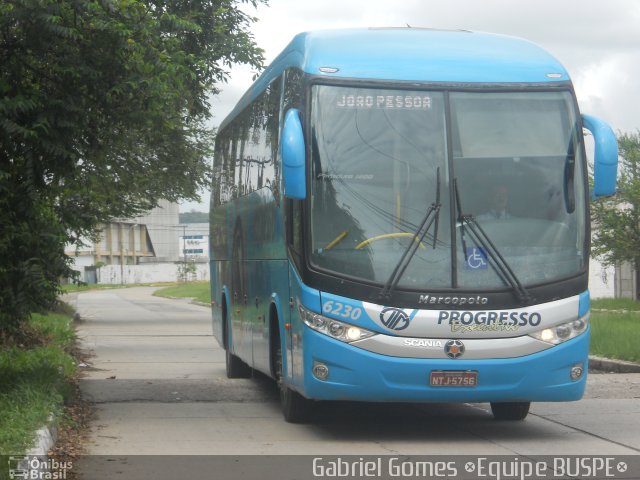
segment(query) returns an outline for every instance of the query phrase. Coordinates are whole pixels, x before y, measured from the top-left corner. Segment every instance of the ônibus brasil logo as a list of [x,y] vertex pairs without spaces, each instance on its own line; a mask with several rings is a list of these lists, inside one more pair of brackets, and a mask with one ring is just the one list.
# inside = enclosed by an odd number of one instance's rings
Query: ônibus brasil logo
[[383,325],[388,328],[397,331],[402,330],[408,327],[412,318],[401,309],[391,307],[387,307],[382,310],[379,317]]

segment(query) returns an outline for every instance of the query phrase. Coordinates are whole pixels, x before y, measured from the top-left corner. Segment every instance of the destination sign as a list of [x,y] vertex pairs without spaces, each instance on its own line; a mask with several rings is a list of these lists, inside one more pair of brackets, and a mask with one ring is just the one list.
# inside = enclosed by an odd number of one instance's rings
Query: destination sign
[[337,98],[336,106],[340,108],[369,109],[394,109],[417,110],[429,110],[432,106],[432,100],[430,96],[420,95],[342,95]]

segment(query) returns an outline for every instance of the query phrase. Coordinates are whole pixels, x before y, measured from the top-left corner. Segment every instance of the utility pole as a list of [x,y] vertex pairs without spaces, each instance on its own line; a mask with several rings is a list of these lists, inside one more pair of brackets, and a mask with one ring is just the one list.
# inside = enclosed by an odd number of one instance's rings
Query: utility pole
[[187,224],[183,225],[183,254],[185,267],[186,267],[187,259],[186,239],[186,225]]
[[[126,233],[126,240],[128,244],[126,252],[128,257],[131,245],[131,230],[136,227],[139,223],[134,223],[130,225],[124,230],[124,224],[120,223],[119,226],[120,253],[120,259],[121,281],[121,285],[125,285],[124,276],[124,264],[125,260],[124,241],[125,241],[124,236],[123,229]],[[133,245],[134,259],[135,257],[135,239]]]
[[187,271],[187,259],[186,238],[186,230],[187,226],[188,225],[184,224],[180,226],[182,226],[183,230],[182,242],[183,242],[183,277],[185,284],[187,281],[188,274]]

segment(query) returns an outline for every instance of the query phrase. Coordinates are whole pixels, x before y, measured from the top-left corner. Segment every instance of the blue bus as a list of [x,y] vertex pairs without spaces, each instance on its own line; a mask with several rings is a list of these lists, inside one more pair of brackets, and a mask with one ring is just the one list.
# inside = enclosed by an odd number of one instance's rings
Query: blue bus
[[[284,418],[291,423],[307,420],[317,401],[342,400],[376,402],[489,402],[495,419],[524,420],[532,401],[568,401],[580,399],[585,389],[589,341],[588,263],[590,243],[589,198],[614,194],[617,168],[617,141],[610,127],[595,117],[580,114],[569,74],[558,61],[533,43],[507,36],[459,31],[404,28],[321,31],[299,34],[259,77],[220,126],[215,145],[210,216],[212,317],[214,334],[226,352],[227,377],[249,377],[255,369],[277,380]],[[594,167],[593,185],[589,183],[583,127],[593,133]]]

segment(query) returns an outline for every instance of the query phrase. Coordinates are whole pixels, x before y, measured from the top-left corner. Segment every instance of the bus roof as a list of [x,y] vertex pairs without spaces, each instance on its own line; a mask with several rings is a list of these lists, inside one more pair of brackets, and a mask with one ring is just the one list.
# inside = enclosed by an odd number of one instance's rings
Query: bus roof
[[269,65],[244,96],[234,110],[232,116],[251,102],[275,78],[288,68],[297,68],[311,75],[330,78],[376,80],[429,83],[492,83],[496,84],[569,82],[569,75],[562,65],[546,51],[529,41],[504,35],[463,31],[454,31],[412,28],[407,27],[333,30],[306,32],[298,34],[275,60]]

